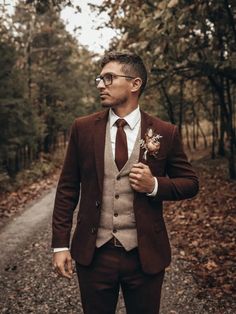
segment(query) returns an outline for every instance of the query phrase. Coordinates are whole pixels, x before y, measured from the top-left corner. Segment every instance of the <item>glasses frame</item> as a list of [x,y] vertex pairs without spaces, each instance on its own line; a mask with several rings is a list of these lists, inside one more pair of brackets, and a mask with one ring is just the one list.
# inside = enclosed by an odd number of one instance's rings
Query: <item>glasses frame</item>
[[[131,79],[135,79],[136,77],[129,76],[125,75],[120,75],[112,73],[107,73],[103,75],[98,75],[95,79],[95,85],[98,86],[101,81],[102,80],[105,86],[108,86],[113,84],[113,78],[118,77],[122,77]],[[106,75],[110,75],[110,79],[111,78],[109,83],[106,83],[104,79],[104,78]]]

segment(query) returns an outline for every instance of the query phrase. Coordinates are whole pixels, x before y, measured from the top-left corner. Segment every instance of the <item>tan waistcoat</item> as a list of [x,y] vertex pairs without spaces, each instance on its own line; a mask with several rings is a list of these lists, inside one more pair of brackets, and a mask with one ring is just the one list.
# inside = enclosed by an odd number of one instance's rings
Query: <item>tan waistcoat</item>
[[127,251],[131,250],[137,246],[137,234],[135,218],[133,208],[133,203],[134,193],[129,182],[129,173],[133,164],[138,162],[140,147],[140,129],[130,157],[124,166],[120,171],[118,170],[113,157],[110,136],[110,126],[107,122],[104,161],[104,172],[103,193],[103,197],[100,220],[96,242],[96,246],[100,247],[108,241],[114,236],[119,240]]

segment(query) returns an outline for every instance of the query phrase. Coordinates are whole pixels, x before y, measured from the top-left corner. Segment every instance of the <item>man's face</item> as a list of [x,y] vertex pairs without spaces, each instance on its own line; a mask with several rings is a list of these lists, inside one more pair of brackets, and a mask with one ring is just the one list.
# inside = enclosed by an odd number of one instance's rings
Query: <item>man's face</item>
[[101,103],[103,107],[111,107],[113,108],[118,107],[125,107],[129,103],[129,99],[131,95],[132,79],[128,79],[124,77],[116,76],[117,75],[126,75],[122,70],[122,64],[115,62],[110,62],[104,66],[100,74],[103,78],[105,74],[112,74],[112,84],[106,86],[102,79],[97,86],[99,90]]

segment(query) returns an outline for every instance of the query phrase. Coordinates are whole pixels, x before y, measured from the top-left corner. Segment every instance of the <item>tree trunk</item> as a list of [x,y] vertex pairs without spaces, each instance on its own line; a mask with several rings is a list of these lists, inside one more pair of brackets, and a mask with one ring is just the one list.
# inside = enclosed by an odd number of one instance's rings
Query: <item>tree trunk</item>
[[179,133],[182,139],[182,131],[183,115],[183,80],[181,80],[180,83],[180,94],[179,109]]
[[[218,95],[226,123],[226,129],[229,142],[230,151],[228,160],[229,164],[229,175],[231,179],[236,179],[235,159],[234,155],[235,149],[234,142],[235,144],[235,133],[233,128],[232,105],[230,90],[230,85],[228,80],[226,80],[226,87],[224,84],[223,86],[218,83],[213,77],[209,77],[209,79],[212,84]],[[226,104],[225,97],[225,93],[226,92],[227,98],[227,102]],[[227,105],[228,102],[228,107]]]
[[213,121],[212,124],[212,145],[211,154],[211,158],[214,159],[216,158],[215,147],[215,126]]
[[161,84],[161,90],[166,100],[167,108],[168,115],[171,123],[176,124],[175,118],[174,116],[173,105],[169,97],[163,84]]
[[206,136],[200,124],[199,119],[197,119],[197,122],[198,128],[203,138],[204,144],[204,148],[207,148],[208,146],[208,145],[207,141]]
[[235,134],[233,126],[233,113],[231,96],[230,89],[230,84],[228,79],[226,82],[226,91],[228,103],[229,113],[229,119],[230,117],[229,126],[229,136],[230,146],[229,165],[229,170],[230,178],[232,179],[236,179],[235,159],[235,147],[234,142],[235,144]]
[[[222,106],[220,106],[220,132],[218,152],[220,156],[225,156],[225,140],[224,142],[226,127],[225,122],[225,118]],[[222,80],[221,79],[221,84],[224,85],[224,81]],[[223,96],[224,98],[224,95]],[[225,100],[224,101],[225,103]]]
[[185,124],[186,138],[187,146],[189,150],[190,152],[191,150],[191,148],[189,136],[189,131],[187,121]]
[[196,128],[195,119],[193,119],[193,123],[192,134],[192,138],[193,148],[196,149]]

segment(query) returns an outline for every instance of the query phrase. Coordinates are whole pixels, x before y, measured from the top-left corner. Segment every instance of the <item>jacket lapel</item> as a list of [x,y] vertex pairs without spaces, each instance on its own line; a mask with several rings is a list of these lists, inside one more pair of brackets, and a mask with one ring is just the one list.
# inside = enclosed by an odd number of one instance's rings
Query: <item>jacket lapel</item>
[[[150,116],[142,110],[141,111],[141,139],[144,139],[145,134],[148,128],[152,128],[153,124],[152,117]],[[143,157],[144,150],[140,147],[139,162],[144,162]]]
[[[108,116],[109,110],[106,110],[102,112],[96,117],[94,131],[94,148],[95,154],[96,168],[98,179],[99,186],[101,193],[103,189],[104,169],[104,157],[105,145],[106,127]],[[152,119],[148,114],[141,110],[141,139],[145,137],[144,136],[148,128],[151,128],[153,124]],[[139,158],[139,162],[144,162],[143,159],[143,155],[144,151],[140,148]]]
[[104,157],[105,143],[106,127],[108,116],[108,110],[101,112],[97,117],[95,121],[94,134],[94,148],[95,154],[96,168],[98,179],[99,186],[101,193],[103,189],[104,169]]
[[[148,128],[152,128],[153,124],[152,118],[148,114],[141,110],[141,139],[144,139],[145,134]],[[143,193],[134,192],[134,198],[133,205],[135,214],[136,216],[139,211],[142,211],[143,207],[143,202],[145,202],[146,195],[145,197]],[[144,159],[143,158],[144,151],[140,146],[139,161],[140,162],[145,163]]]

